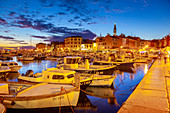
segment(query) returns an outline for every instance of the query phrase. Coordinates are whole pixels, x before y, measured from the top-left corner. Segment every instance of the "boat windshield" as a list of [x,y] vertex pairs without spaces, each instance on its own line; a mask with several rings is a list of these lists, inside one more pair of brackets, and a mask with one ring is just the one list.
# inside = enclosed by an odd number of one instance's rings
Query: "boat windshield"
[[8,64],[12,66],[14,64],[12,63]]
[[79,59],[77,58],[67,58],[67,64],[74,64],[78,63]]
[[1,66],[9,66],[6,64],[1,64]]
[[16,63],[14,63],[14,65],[19,65]]

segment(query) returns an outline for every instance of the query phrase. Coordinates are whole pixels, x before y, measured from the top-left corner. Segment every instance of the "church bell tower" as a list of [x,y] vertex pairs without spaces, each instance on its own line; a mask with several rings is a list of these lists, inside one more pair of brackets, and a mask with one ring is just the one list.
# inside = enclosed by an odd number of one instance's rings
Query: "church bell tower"
[[116,36],[117,29],[116,28],[116,23],[114,23],[114,26],[113,35]]

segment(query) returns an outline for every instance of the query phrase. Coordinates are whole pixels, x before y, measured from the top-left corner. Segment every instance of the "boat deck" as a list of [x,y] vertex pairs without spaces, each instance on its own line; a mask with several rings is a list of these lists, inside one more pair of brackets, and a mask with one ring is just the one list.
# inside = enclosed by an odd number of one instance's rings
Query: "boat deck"
[[32,95],[33,96],[37,96],[41,94],[42,95],[50,94],[54,93],[59,92],[61,91],[61,87],[63,86],[63,88],[67,90],[68,89],[73,88],[73,86],[69,85],[60,85],[50,84],[43,83],[36,85],[27,89],[22,92],[19,93],[18,96],[28,96]]

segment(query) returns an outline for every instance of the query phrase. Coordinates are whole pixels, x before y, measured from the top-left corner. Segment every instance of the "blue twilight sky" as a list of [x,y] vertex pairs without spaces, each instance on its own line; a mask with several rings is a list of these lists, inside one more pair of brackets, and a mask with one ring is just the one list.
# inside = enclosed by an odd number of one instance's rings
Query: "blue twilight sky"
[[81,36],[86,39],[92,39],[97,36],[104,36],[108,33],[113,34],[113,27],[115,22],[117,26],[117,35],[120,35],[122,33],[126,35],[138,36],[142,39],[159,39],[169,34],[170,32],[170,0],[60,0],[62,1],[54,0],[0,0],[0,46],[26,46],[31,44],[34,45],[39,42],[43,42],[48,43],[51,41],[63,41],[65,37],[74,36]]

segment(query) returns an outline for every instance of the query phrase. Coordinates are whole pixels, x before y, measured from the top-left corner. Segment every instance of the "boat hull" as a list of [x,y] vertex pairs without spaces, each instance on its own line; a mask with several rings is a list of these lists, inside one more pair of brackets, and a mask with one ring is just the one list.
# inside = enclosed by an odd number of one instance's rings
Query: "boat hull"
[[11,72],[18,72],[18,70],[23,66],[13,66],[8,68],[12,69],[11,70]]
[[56,107],[71,106],[76,106],[78,101],[79,95],[79,91],[72,91],[74,92],[70,92],[66,94],[56,96],[47,98],[39,99],[18,101],[16,101],[18,100],[14,101],[14,105],[11,105],[11,102],[13,101],[4,100],[3,103],[7,108],[16,109],[31,109],[46,108]]
[[80,70],[82,69],[70,69],[76,71],[77,72],[84,73],[93,74],[106,75],[112,75],[113,74],[116,69],[117,71],[117,67],[113,66],[108,66],[110,67],[107,67],[103,69],[86,69]]
[[17,60],[22,61],[33,61],[34,59],[34,57],[17,57]]

